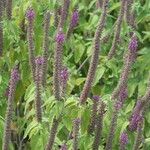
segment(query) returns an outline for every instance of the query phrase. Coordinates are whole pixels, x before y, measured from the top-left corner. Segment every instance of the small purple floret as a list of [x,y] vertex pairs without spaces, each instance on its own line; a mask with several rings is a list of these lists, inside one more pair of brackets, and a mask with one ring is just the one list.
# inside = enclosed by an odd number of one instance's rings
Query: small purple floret
[[36,64],[41,65],[43,64],[44,60],[42,56],[38,56],[37,58],[36,56],[35,62]]
[[94,95],[92,98],[93,100],[98,102],[100,98],[98,95]]
[[131,51],[135,52],[138,46],[137,38],[136,37],[134,33],[130,40],[128,45],[128,49]]
[[64,38],[64,33],[62,31],[58,31],[55,37],[55,41],[60,44],[64,42],[65,36]]
[[18,70],[15,66],[12,70],[11,75],[13,81],[16,82],[18,79],[19,81],[19,75]]
[[60,75],[60,76],[63,81],[67,81],[68,77],[68,69],[65,67],[61,70]]
[[124,130],[120,135],[120,144],[122,145],[126,145],[128,141],[128,136],[126,132]]
[[33,19],[35,15],[35,14],[32,8],[30,6],[26,11],[26,16],[29,20],[33,20]]

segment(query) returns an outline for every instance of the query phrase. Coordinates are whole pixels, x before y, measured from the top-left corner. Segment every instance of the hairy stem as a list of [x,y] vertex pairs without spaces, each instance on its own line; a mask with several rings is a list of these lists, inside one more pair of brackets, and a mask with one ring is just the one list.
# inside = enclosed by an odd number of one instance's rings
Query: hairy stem
[[121,27],[122,22],[124,14],[125,8],[125,4],[126,0],[121,0],[121,7],[119,15],[117,20],[115,29],[114,34],[114,36],[111,48],[108,54],[108,59],[111,59],[115,53],[117,44],[118,44],[120,38],[118,37],[120,37]]
[[91,88],[92,83],[94,78],[97,66],[99,56],[100,48],[99,49],[100,45],[100,40],[102,32],[103,29],[106,21],[106,17],[107,13],[108,1],[110,0],[105,0],[103,7],[103,12],[99,20],[99,21],[95,34],[93,42],[93,52],[89,68],[85,83],[82,91],[80,97],[80,103],[83,104],[84,104],[88,96],[89,92]]
[[45,86],[46,82],[47,68],[48,54],[49,43],[48,38],[49,34],[48,36],[49,31],[50,19],[50,12],[48,12],[50,11],[46,12],[44,19],[44,32],[43,47],[43,57],[44,63],[43,61],[42,76],[42,85]]

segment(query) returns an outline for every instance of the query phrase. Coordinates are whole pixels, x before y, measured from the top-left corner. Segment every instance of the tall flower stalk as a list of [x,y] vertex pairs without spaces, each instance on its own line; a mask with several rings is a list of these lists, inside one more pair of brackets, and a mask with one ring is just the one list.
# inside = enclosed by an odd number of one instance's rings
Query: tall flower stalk
[[11,20],[12,14],[12,0],[6,0],[6,15],[9,20]]
[[61,30],[63,29],[58,29],[60,30],[56,33],[55,40],[55,46],[54,59],[54,63],[53,78],[54,78],[53,81],[53,89],[54,95],[56,99],[57,100],[61,100],[61,91],[60,87],[61,81],[60,75],[62,63],[62,55],[61,57],[62,53],[62,47],[64,40],[64,35],[62,31]]
[[7,107],[5,119],[5,124],[3,137],[3,141],[2,150],[7,150],[9,149],[9,145],[11,133],[11,124],[13,112],[13,103],[14,95],[16,88],[17,81],[19,80],[19,76],[18,71],[16,67],[14,67],[11,71],[11,75],[9,83],[9,91],[8,96]]
[[58,7],[57,5],[54,11],[54,24],[57,29],[60,19],[60,14],[61,6]]
[[125,10],[125,6],[126,0],[120,0],[121,2],[121,7],[119,15],[117,19],[116,26],[115,27],[114,36],[111,48],[108,54],[108,59],[111,59],[115,53],[117,44],[118,44],[120,38],[121,26]]
[[72,150],[78,150],[78,140],[79,130],[80,118],[76,118],[73,122],[73,146]]
[[102,134],[103,122],[103,118],[105,111],[105,105],[101,100],[100,102],[98,110],[98,113],[96,123],[95,135],[94,140],[92,147],[92,150],[98,150],[99,148],[101,138]]
[[2,56],[3,46],[3,29],[2,25],[3,11],[3,2],[4,1],[0,0],[0,56]]
[[126,21],[128,25],[129,26],[130,26],[133,31],[135,28],[135,21],[134,14],[134,10],[132,10],[132,6],[134,2],[134,0],[127,0],[126,2],[125,9],[125,13]]
[[26,17],[28,22],[27,33],[28,46],[29,60],[30,65],[32,74],[33,80],[35,80],[35,60],[34,53],[33,38],[33,21],[35,13],[34,12],[32,8],[28,8],[26,12]]
[[93,45],[93,51],[90,64],[88,72],[84,86],[82,91],[81,92],[80,99],[80,103],[83,104],[85,103],[87,98],[92,85],[93,80],[95,75],[96,70],[99,57],[100,47],[100,40],[102,33],[106,20],[107,11],[108,3],[109,0],[105,0],[104,3],[103,7],[103,11],[99,20],[97,28],[94,36]]
[[140,150],[140,148],[139,148],[142,141],[142,136],[143,128],[142,130],[143,124],[143,118],[138,124],[137,130],[137,134],[134,142],[133,149],[134,150]]
[[58,29],[63,28],[66,18],[68,14],[70,2],[70,0],[63,0],[63,6],[61,8],[61,12],[60,21],[59,22]]
[[54,118],[52,124],[51,130],[49,134],[48,141],[48,143],[46,145],[45,150],[52,150],[53,145],[57,131],[57,129],[59,124],[60,118],[58,119]]
[[94,132],[96,123],[97,116],[98,102],[100,98],[98,97],[100,96],[94,95],[92,99],[93,99],[93,102],[91,116],[90,123],[88,127],[88,132],[87,130],[88,134],[92,134]]
[[41,100],[41,95],[42,79],[42,69],[43,61],[44,63],[43,57],[39,56],[40,57],[36,57],[35,62],[36,66],[35,77],[35,90],[36,88],[35,93],[35,106],[36,118],[38,122],[41,122],[42,120],[42,115]]
[[110,127],[106,144],[105,150],[109,150],[112,149],[112,145],[115,131],[117,124],[118,113],[120,109],[121,109],[125,99],[126,99],[127,95],[127,91],[126,89],[127,87],[126,82],[128,78],[129,70],[130,72],[130,67],[133,62],[135,59],[136,52],[137,48],[137,40],[134,34],[133,36],[129,42],[128,46],[128,50],[124,57],[124,62],[122,70],[117,86],[112,93],[112,100],[114,100],[113,110],[111,120]]
[[49,42],[48,38],[49,34],[48,36],[49,31],[50,19],[50,12],[49,11],[45,13],[44,20],[44,32],[43,47],[43,60],[42,75],[42,85],[45,86],[46,82],[47,68],[48,54]]

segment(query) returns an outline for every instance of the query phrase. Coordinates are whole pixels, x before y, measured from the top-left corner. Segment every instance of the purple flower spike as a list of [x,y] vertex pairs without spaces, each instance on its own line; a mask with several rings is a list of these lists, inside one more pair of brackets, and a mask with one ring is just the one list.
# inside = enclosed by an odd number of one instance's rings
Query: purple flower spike
[[71,23],[72,27],[75,27],[77,25],[78,19],[78,11],[79,10],[75,9],[72,14]]
[[138,130],[137,129],[139,123],[142,119],[141,111],[142,107],[142,103],[141,100],[138,100],[134,109],[129,120],[129,129],[132,131]]
[[64,38],[64,33],[62,31],[58,31],[58,32],[55,37],[55,41],[60,44],[64,42],[65,36]]
[[36,56],[35,62],[36,64],[41,65],[42,65],[44,61],[43,57],[39,56],[37,58]]
[[92,98],[93,100],[98,102],[100,98],[98,95],[94,95]]
[[67,150],[67,148],[66,144],[62,144],[60,148],[60,150]]
[[130,119],[129,126],[130,131],[136,131],[139,123],[142,119],[142,115],[138,113],[134,113],[131,117]]
[[16,67],[14,67],[11,73],[12,79],[15,83],[17,80],[19,80],[19,75],[18,71]]
[[26,11],[26,16],[29,20],[33,20],[33,19],[35,15],[35,14],[32,8],[30,6]]
[[136,36],[135,35],[134,33],[133,35],[130,41],[129,40],[128,48],[129,50],[134,52],[135,51],[136,51],[138,45]]
[[126,132],[124,130],[120,135],[120,145],[126,145],[128,141],[128,136]]
[[67,81],[68,77],[68,70],[69,69],[66,68],[62,69],[60,73],[60,78],[61,76],[62,81]]

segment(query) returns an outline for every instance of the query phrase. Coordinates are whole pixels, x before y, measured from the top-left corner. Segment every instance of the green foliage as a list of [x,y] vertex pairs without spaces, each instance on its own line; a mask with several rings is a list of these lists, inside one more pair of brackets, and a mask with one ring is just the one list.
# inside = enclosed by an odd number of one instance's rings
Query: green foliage
[[[43,17],[45,10],[49,9],[52,13],[56,6],[57,0],[15,0],[13,4],[13,17],[11,21],[8,21],[4,15],[3,23],[4,40],[3,55],[0,59],[0,141],[0,147],[2,144],[3,131],[5,114],[7,103],[7,98],[4,94],[9,82],[10,71],[13,65],[18,63],[21,76],[15,93],[14,102],[14,110],[19,111],[19,116],[15,111],[12,123],[15,125],[11,127],[14,132],[14,135],[19,136],[25,149],[32,150],[43,150],[48,138],[48,133],[54,117],[63,116],[59,126],[56,139],[54,145],[54,149],[58,149],[58,146],[67,141],[68,150],[72,149],[72,140],[68,140],[68,136],[72,128],[74,118],[81,117],[81,124],[79,146],[79,150],[90,150],[93,142],[93,136],[89,136],[86,131],[90,120],[91,108],[92,103],[90,97],[85,106],[79,106],[79,97],[86,78],[92,52],[92,42],[97,23],[102,10],[96,8],[95,4],[96,0],[81,0],[79,4],[77,0],[71,2],[71,6],[69,12],[69,17],[74,6],[78,3],[79,5],[79,22],[72,35],[71,38],[66,41],[63,47],[63,63],[69,68],[69,76],[64,99],[57,102],[52,94],[52,79],[53,70],[54,36],[56,29],[54,25],[54,16],[51,15],[51,23],[49,34],[49,48],[48,71],[46,88],[42,90],[42,112],[43,117],[41,123],[37,123],[35,119],[34,98],[35,100],[35,86],[31,77],[28,55],[27,41],[20,38],[21,31],[20,24],[24,18],[27,7],[31,5],[35,11],[34,30],[34,51],[36,56],[42,53],[43,29]],[[137,0],[133,6],[136,16],[136,27],[137,25],[136,35],[138,36],[139,42],[137,58],[129,75],[128,84],[128,97],[119,115],[117,130],[113,144],[113,150],[118,150],[118,143],[120,131],[123,131],[128,125],[128,118],[132,111],[136,101],[136,99],[144,94],[147,86],[148,78],[148,72],[150,69],[150,61],[149,57],[150,49],[150,0]],[[131,30],[128,26],[124,18],[122,25],[121,40],[116,51],[118,52],[113,59],[108,61],[107,56],[109,50],[112,42],[112,37],[110,36],[107,42],[101,44],[101,50],[97,70],[89,96],[96,94],[101,95],[102,99],[107,105],[104,117],[104,125],[101,144],[99,150],[104,150],[105,140],[108,134],[112,108],[112,102],[110,98],[111,93],[116,86],[121,70],[123,53],[127,50],[127,43],[129,40],[126,35]],[[120,6],[120,2],[117,0],[111,0],[109,8],[106,26],[103,35],[112,30],[112,27],[117,17]],[[144,141],[141,149],[146,150],[150,149],[150,110],[147,109],[145,117],[143,132]],[[130,140],[127,146],[127,150],[132,149],[135,133],[129,133]],[[15,141],[10,144],[11,149],[13,150]],[[68,23],[67,21],[64,33],[66,32]],[[87,61],[82,65],[82,64],[88,56]],[[25,30],[27,24],[25,20]]]

